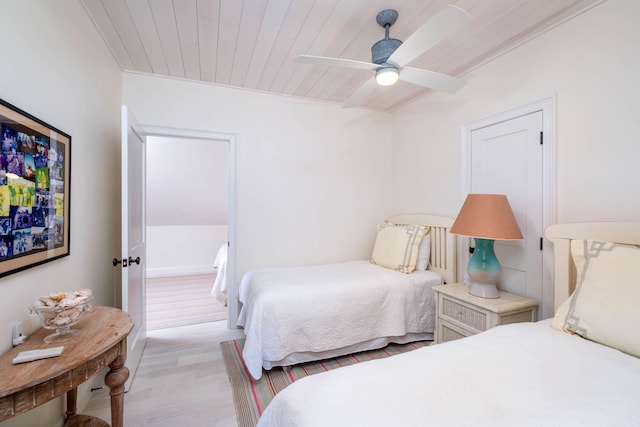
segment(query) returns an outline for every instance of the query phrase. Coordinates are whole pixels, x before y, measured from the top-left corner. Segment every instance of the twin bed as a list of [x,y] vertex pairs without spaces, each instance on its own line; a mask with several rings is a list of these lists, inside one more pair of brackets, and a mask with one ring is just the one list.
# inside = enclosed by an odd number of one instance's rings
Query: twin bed
[[640,426],[640,336],[636,328],[640,321],[640,285],[637,272],[640,260],[640,238],[640,222],[630,223],[593,223],[554,225],[546,229],[546,237],[554,242],[555,266],[555,299],[557,310],[554,318],[532,323],[523,323],[500,326],[474,336],[418,349],[401,355],[354,365],[303,378],[280,392],[268,406],[259,421],[258,427],[283,426],[426,426]]
[[433,339],[435,324],[435,306],[433,286],[455,282],[455,239],[449,232],[453,218],[416,214],[391,217],[379,226],[371,260],[362,260],[334,264],[287,268],[252,270],[243,276],[239,289],[239,300],[243,304],[237,324],[244,327],[246,338],[243,351],[243,359],[251,375],[258,380],[263,370],[383,347],[391,342],[400,343]]

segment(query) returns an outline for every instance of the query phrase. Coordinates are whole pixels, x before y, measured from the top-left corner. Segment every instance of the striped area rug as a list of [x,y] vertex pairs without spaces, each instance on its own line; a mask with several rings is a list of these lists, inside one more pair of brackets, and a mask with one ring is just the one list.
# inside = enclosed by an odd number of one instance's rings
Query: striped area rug
[[260,380],[254,380],[250,375],[242,359],[242,350],[244,343],[244,339],[230,341],[225,341],[220,344],[227,373],[232,387],[234,403],[239,427],[255,427],[260,416],[266,407],[276,394],[292,383],[301,378],[318,373],[364,361],[378,359],[410,351],[422,347],[430,345],[431,341],[416,342],[402,345],[396,344],[390,344],[382,349],[367,351],[325,360],[305,363],[293,366],[287,370],[275,368],[270,371],[264,371]]

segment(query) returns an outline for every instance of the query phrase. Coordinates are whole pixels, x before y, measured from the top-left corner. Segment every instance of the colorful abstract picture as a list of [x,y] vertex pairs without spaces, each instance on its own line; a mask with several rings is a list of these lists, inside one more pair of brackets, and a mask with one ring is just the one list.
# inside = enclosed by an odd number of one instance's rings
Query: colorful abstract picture
[[0,236],[0,276],[4,276],[65,256],[69,255],[70,169],[70,159],[71,137],[0,99]]

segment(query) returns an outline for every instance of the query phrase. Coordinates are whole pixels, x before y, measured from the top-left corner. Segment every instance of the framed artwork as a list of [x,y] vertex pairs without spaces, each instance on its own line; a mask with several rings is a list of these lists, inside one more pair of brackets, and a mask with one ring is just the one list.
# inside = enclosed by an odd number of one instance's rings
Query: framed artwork
[[71,136],[57,129],[0,99],[1,150],[0,155],[0,277],[7,275],[69,255],[70,223],[70,170]]

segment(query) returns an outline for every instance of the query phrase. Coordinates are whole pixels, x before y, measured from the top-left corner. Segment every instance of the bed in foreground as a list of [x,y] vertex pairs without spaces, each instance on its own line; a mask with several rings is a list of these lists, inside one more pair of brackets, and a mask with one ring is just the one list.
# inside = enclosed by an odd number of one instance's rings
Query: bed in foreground
[[373,262],[363,260],[333,264],[299,267],[252,270],[243,277],[239,289],[239,300],[243,304],[238,324],[244,327],[246,339],[243,351],[243,359],[251,375],[257,379],[261,377],[263,368],[269,370],[276,366],[285,366],[383,347],[391,342],[398,343],[432,339],[435,326],[435,307],[433,285],[455,282],[455,239],[448,231],[454,219],[427,215],[403,215],[390,218],[379,227],[372,255]]
[[640,425],[640,338],[636,326],[640,320],[640,290],[636,270],[640,262],[640,248],[625,245],[640,245],[640,223],[592,223],[557,225],[548,228],[545,236],[554,241],[555,267],[556,317],[539,322],[504,325],[474,336],[428,347],[385,359],[363,363],[308,377],[296,382],[277,395],[261,417],[258,426],[405,426],[636,426]]

